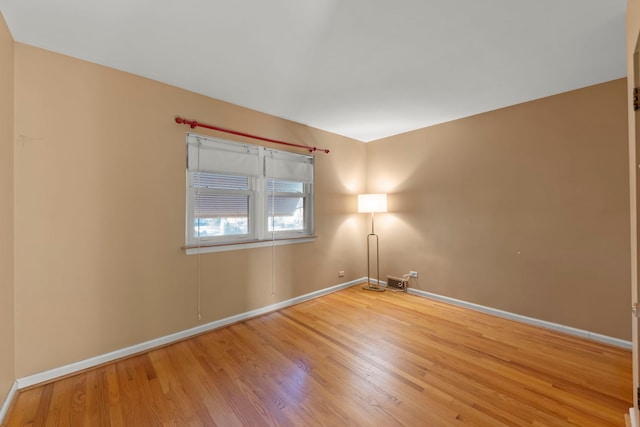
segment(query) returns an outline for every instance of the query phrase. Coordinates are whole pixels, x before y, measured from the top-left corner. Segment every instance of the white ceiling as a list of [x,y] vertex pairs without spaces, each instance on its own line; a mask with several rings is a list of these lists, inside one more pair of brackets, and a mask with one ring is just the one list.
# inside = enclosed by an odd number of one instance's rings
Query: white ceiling
[[[0,0],[0,8],[16,41],[130,72],[249,108],[364,141],[369,141],[625,76],[625,0],[224,0]],[[200,121],[216,124],[215,117],[193,117]]]

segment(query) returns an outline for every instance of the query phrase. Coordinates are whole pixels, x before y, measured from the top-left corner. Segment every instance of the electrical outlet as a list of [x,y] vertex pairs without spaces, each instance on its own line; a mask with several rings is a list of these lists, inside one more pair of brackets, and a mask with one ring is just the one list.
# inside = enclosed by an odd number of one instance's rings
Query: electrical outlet
[[338,277],[343,277],[345,276],[345,272],[343,271],[339,271],[338,273]]
[[410,271],[409,273],[410,277],[417,278],[418,276],[418,272],[416,271]]

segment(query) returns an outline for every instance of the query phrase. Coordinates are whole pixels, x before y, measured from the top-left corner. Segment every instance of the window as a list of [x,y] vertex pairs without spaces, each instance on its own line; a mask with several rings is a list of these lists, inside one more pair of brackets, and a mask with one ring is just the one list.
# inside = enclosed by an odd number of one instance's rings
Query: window
[[301,182],[293,182],[271,179],[266,179],[267,186],[266,190],[267,194],[268,231],[304,230],[306,221],[304,216],[305,208],[305,184]]
[[250,242],[270,241],[309,236],[313,235],[313,157],[196,135],[187,134],[187,209],[186,237],[187,247]]
[[195,172],[190,175],[192,188],[191,194],[194,214],[193,231],[193,238],[212,236],[249,236],[249,208],[253,193],[249,187],[249,178],[245,176],[239,176],[199,172]]

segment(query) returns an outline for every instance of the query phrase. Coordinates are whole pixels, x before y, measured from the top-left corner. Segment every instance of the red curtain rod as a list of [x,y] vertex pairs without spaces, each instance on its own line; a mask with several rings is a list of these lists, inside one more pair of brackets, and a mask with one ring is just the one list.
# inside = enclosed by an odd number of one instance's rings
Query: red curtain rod
[[196,127],[201,127],[213,130],[232,134],[236,135],[260,140],[294,147],[306,149],[312,152],[320,151],[328,154],[330,150],[305,145],[301,145],[277,140],[271,139],[250,134],[201,123],[194,121],[187,120],[180,117],[175,118],[176,123],[181,124],[185,124],[189,125],[192,129]]

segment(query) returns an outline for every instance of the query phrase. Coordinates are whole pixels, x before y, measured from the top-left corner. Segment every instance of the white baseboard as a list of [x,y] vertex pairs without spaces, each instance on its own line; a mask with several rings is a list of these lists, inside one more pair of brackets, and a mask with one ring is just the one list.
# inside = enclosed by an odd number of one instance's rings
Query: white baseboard
[[328,294],[347,288],[366,280],[366,278],[361,278],[327,288],[264,307],[222,319],[186,330],[148,341],[102,355],[80,361],[15,380],[18,390],[65,376],[87,369],[166,345],[206,332],[290,306]]
[[452,298],[412,288],[408,288],[408,293],[440,301],[482,312],[504,318],[544,328],[553,330],[615,346],[630,350],[632,349],[632,342],[595,333],[559,324],[517,314],[489,307]]
[[5,417],[13,401],[13,399],[18,389],[18,382],[14,382],[7,395],[3,404],[0,408],[0,425],[2,425]]

